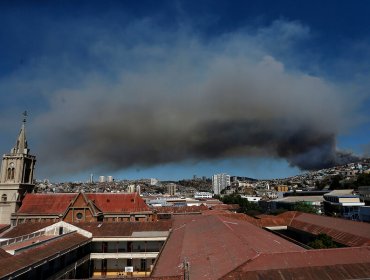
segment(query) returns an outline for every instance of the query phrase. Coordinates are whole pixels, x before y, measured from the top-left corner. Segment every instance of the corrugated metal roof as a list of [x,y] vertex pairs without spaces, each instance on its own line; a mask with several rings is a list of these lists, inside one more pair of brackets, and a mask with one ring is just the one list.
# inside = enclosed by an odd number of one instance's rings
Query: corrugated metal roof
[[315,234],[324,233],[332,237],[335,241],[348,246],[355,246],[370,245],[370,224],[368,223],[359,222],[342,219],[305,213],[300,213],[296,215],[290,224],[290,227]]
[[71,202],[78,194],[68,194],[26,194],[26,195],[22,202],[22,206],[20,208],[16,213],[25,214],[49,214],[60,215],[64,214]]
[[131,236],[135,232],[162,232],[169,231],[172,226],[172,220],[163,220],[155,222],[99,222],[82,222],[73,224],[76,226],[92,233],[94,237],[116,237]]
[[34,232],[51,225],[55,223],[51,222],[44,222],[42,223],[27,223],[19,224],[15,227],[12,228],[8,231],[4,233],[1,237],[2,238],[12,238],[29,234]]
[[[66,194],[27,194],[22,202],[22,205],[16,214],[51,215],[61,215],[66,212],[72,201],[74,201],[78,195],[77,193],[70,193]],[[150,211],[150,209],[145,202],[137,193],[129,194],[105,193],[85,193],[84,195],[90,200],[104,213],[130,213]]]
[[1,233],[5,231],[9,228],[10,228],[10,224],[0,224],[0,233]]
[[303,251],[304,249],[283,239],[260,228],[255,226],[247,221],[235,219],[219,215],[193,215],[189,216],[178,216],[174,218],[175,222],[169,238],[160,256],[154,269],[153,276],[166,276],[180,275],[183,273],[182,268],[183,261],[186,260],[190,263],[190,279],[217,279],[232,270],[247,260],[251,260],[255,258],[263,252]]
[[221,278],[221,279],[238,280],[285,280],[289,279],[310,280],[330,280],[369,279],[370,273],[370,265],[361,263],[359,264],[345,264],[329,266],[310,267],[300,268],[292,268],[271,270],[253,271],[243,272],[239,271],[235,271]]
[[127,213],[140,212],[151,211],[145,202],[137,193],[127,194],[121,194],[116,193],[112,194],[108,193],[86,193],[85,195],[102,211],[105,213]]
[[4,250],[0,248],[0,260],[6,258],[13,256],[9,254]]
[[181,207],[170,206],[156,207],[152,209],[157,212],[159,214],[171,214],[190,213],[200,213],[203,211],[204,211],[208,210],[208,207],[204,205],[199,205],[201,206],[179,206]]
[[324,195],[340,196],[341,195],[349,195],[353,194],[353,189],[345,189],[343,190],[334,190]]
[[320,266],[329,266],[341,264],[364,263],[368,263],[370,266],[370,247],[356,247],[354,248],[340,248],[332,249],[310,250],[295,252],[267,253],[262,253],[256,258],[251,261],[247,261],[236,270],[243,271],[270,270],[278,269],[297,268]]
[[76,233],[72,234],[68,235],[49,242],[16,255],[6,258],[0,259],[0,277],[3,277],[7,275],[23,268],[26,268],[31,265],[37,263],[55,255],[59,253],[70,249],[78,245],[83,244],[90,239]]

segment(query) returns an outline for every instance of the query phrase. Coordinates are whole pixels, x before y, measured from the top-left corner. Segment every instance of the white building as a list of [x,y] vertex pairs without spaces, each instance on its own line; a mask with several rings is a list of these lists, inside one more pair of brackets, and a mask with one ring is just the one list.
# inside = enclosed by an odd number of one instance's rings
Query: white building
[[353,189],[346,189],[342,190],[334,190],[324,195],[324,207],[325,215],[332,216],[337,216],[346,218],[354,220],[359,220],[359,209],[361,206],[365,206],[365,203],[361,201],[359,196],[353,194]]
[[207,198],[211,198],[213,197],[212,193],[208,192],[197,192],[194,194],[194,198],[197,199]]
[[262,197],[256,196],[247,196],[243,195],[240,197],[247,199],[249,203],[250,202],[256,202],[260,201]]
[[157,185],[159,181],[158,180],[154,178],[150,178],[150,185]]
[[104,183],[106,181],[105,176],[99,176],[99,181],[100,183]]
[[175,195],[176,193],[177,187],[176,189],[176,184],[171,183],[167,185],[167,193],[170,195]]
[[226,173],[222,173],[220,174],[216,174],[212,176],[212,182],[213,190],[214,194],[220,194],[222,190],[226,188],[228,186],[230,186],[230,175],[224,174]]

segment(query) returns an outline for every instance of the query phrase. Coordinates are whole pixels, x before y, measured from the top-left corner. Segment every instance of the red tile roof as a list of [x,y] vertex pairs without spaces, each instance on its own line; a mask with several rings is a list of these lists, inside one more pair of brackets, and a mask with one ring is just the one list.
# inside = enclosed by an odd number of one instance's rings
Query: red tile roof
[[140,212],[151,211],[143,199],[136,193],[129,194],[107,193],[85,193],[86,197],[90,200],[104,213],[129,213]]
[[184,259],[190,263],[190,279],[217,279],[239,266],[247,260],[251,260],[256,257],[262,252],[268,252],[273,253],[291,251],[304,251],[304,249],[281,238],[260,228],[255,226],[247,221],[235,219],[219,215],[186,215],[182,216],[174,216],[174,224],[169,238],[158,260],[153,272],[152,276],[168,276],[183,275],[182,266]]
[[52,215],[50,214],[57,215],[63,215],[68,208],[71,202],[78,194],[69,193],[67,194],[27,194],[23,200],[20,208],[16,213],[25,214],[37,214]]

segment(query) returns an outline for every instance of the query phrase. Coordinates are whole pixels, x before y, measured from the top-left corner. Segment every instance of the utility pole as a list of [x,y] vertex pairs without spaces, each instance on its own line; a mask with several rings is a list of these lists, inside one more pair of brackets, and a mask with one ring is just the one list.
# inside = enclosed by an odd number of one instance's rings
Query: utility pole
[[190,280],[190,268],[189,261],[188,263],[185,257],[183,264],[184,272],[184,280]]

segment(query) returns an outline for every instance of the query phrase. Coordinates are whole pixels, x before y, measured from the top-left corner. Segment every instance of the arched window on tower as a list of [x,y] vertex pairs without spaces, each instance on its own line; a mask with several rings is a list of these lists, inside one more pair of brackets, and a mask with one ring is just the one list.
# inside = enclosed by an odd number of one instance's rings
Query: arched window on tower
[[26,167],[25,174],[25,178],[24,182],[26,183],[33,183],[31,182],[30,182],[31,170],[29,167]]
[[15,170],[14,166],[11,170],[11,179],[12,181],[15,177]]
[[1,202],[3,202],[3,203],[7,202],[7,195],[5,194],[4,193],[1,197]]
[[9,167],[7,170],[7,180],[11,180],[11,175],[12,169]]
[[10,163],[10,164],[7,170],[7,180],[14,180],[15,176],[15,168],[14,163]]

